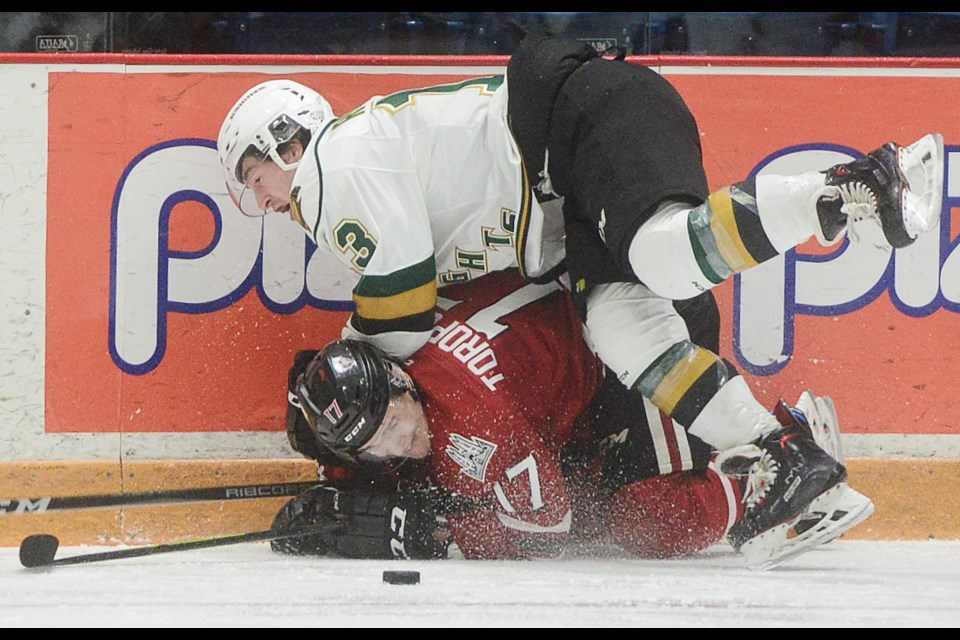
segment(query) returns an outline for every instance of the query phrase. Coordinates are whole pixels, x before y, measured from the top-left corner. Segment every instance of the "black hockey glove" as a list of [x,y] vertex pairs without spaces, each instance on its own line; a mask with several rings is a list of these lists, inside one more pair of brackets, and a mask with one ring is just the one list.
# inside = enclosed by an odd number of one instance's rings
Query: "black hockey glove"
[[367,485],[351,490],[347,496],[341,496],[341,511],[349,513],[346,531],[336,536],[336,551],[340,556],[355,558],[392,558],[433,559],[446,558],[449,536],[445,520],[437,516],[429,494],[417,489],[399,489],[393,486]]
[[339,522],[343,526],[332,533],[274,540],[271,544],[274,551],[295,555],[333,555],[348,558],[383,559],[395,558],[432,559],[446,558],[450,539],[444,518],[437,516],[428,491],[363,482],[360,486],[342,490],[324,486],[299,495],[285,505],[275,519],[273,528],[279,532],[294,527]]
[[[338,490],[332,487],[318,486],[302,493],[285,504],[275,517],[270,530],[276,533],[287,533],[301,528],[328,523],[335,526],[338,522],[332,507],[338,496]],[[271,540],[271,548],[276,552],[291,555],[327,555],[333,549],[333,532]]]

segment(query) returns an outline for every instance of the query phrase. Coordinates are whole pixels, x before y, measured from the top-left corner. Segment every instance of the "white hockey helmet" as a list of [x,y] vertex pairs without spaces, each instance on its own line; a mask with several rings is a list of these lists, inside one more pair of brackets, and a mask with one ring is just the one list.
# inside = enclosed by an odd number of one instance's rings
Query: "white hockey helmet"
[[268,213],[258,208],[254,195],[244,185],[240,172],[242,159],[252,152],[261,158],[269,158],[285,170],[294,170],[298,163],[285,163],[276,149],[291,140],[297,132],[306,129],[313,135],[319,130],[323,123],[335,117],[329,103],[317,92],[303,85],[288,79],[276,79],[261,83],[248,90],[231,108],[221,127],[217,143],[218,154],[229,193],[238,207],[245,215],[258,217]]

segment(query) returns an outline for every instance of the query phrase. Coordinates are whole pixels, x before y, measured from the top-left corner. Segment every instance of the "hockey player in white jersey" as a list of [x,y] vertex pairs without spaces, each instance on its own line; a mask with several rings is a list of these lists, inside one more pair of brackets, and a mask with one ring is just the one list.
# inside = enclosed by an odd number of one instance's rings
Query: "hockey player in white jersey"
[[[219,134],[218,149],[227,184],[240,210],[251,216],[276,211],[294,218],[318,245],[361,274],[344,337],[366,339],[401,358],[423,346],[432,329],[438,287],[513,265],[532,278],[566,268],[595,351],[627,387],[644,396],[692,433],[719,450],[727,472],[746,475],[756,490],[748,495],[746,523],[734,543],[754,565],[797,554],[839,535],[872,513],[872,502],[846,486],[846,467],[822,449],[799,423],[783,424],[761,405],[731,362],[693,343],[675,308],[680,304],[716,309],[710,288],[815,236],[823,244],[837,243],[856,220],[879,223],[891,248],[905,247],[940,220],[944,164],[942,136],[929,133],[905,148],[891,142],[857,160],[821,171],[785,176],[762,175],[710,192],[703,167],[698,125],[677,91],[663,78],[644,66],[600,56],[585,43],[530,35],[511,57],[506,74],[375,97],[337,118],[319,92],[287,80],[272,80],[250,89],[228,113]],[[792,527],[810,513],[828,514],[819,525],[798,534]],[[848,516],[831,522],[836,507]]]

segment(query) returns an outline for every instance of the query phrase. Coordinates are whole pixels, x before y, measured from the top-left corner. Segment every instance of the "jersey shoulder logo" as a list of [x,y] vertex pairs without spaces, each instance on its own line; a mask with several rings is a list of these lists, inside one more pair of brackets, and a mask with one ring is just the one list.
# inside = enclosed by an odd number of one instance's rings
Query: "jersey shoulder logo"
[[487,468],[492,457],[497,448],[496,444],[490,442],[474,436],[469,439],[453,432],[449,438],[450,443],[445,450],[448,456],[452,459],[461,467],[462,473],[480,482],[484,481]]

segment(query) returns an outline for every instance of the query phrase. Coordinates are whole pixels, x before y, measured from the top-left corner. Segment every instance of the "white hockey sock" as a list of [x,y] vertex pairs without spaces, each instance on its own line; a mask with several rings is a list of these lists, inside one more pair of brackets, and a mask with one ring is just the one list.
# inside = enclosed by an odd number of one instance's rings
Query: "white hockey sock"
[[[671,301],[658,296],[640,283],[613,283],[598,286],[589,294],[586,336],[592,348],[625,386],[634,388],[644,373],[670,349],[679,343],[687,343],[692,351],[696,348],[689,343],[690,335],[683,320],[675,310]],[[780,426],[775,417],[756,400],[742,376],[736,375],[724,382],[689,427],[687,431],[720,450],[752,442]],[[659,387],[658,381],[651,378],[648,382]],[[708,354],[703,350],[698,350],[701,355]]]
[[808,172],[794,176],[760,175],[755,179],[758,214],[767,237],[771,244],[779,253],[783,253],[805,242],[816,235],[823,245],[828,243],[822,236],[816,208],[817,199],[825,192],[825,175],[820,172]]
[[698,264],[689,236],[688,220],[691,210],[688,204],[672,203],[660,208],[648,221],[643,224],[634,237],[629,248],[629,258],[632,269],[638,278],[659,295],[674,300],[688,299],[716,286],[704,273]]
[[687,431],[721,451],[737,446],[754,442],[765,435],[777,429],[780,425],[774,416],[756,400],[743,377],[738,375],[726,382],[705,406]]
[[632,387],[644,370],[672,345],[689,339],[689,333],[683,320],[676,311],[671,301],[656,295],[641,283],[622,282],[599,285],[589,294],[586,328],[587,337],[592,347],[603,361],[627,387]]
[[743,183],[713,192],[707,201],[695,207],[682,203],[666,203],[639,228],[631,242],[628,254],[631,267],[637,277],[659,295],[676,300],[691,298],[764,261],[789,250],[815,236],[825,244],[817,212],[817,199],[828,192],[822,172],[809,172],[793,176],[758,176],[753,185]]

